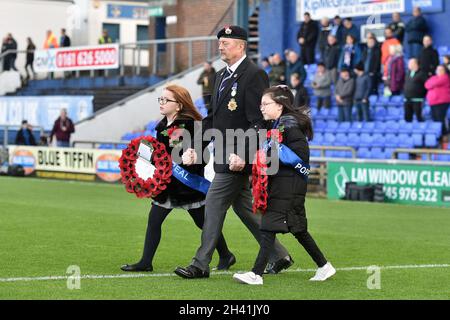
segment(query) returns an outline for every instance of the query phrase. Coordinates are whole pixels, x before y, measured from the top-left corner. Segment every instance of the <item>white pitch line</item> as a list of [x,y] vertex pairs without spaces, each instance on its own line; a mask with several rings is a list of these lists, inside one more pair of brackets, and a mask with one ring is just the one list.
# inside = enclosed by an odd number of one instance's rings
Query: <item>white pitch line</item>
[[[138,273],[134,274],[127,274],[105,275],[80,275],[80,279],[123,279],[130,278],[173,277],[177,276],[173,273]],[[36,281],[67,280],[70,276],[44,276],[40,277],[22,277],[0,278],[0,282],[25,282]],[[381,270],[404,269],[412,269],[435,268],[450,268],[450,264],[426,264],[422,265],[402,265],[382,266],[378,266]],[[363,271],[376,265],[370,266],[362,266],[348,267],[336,268],[337,271]],[[315,272],[317,269],[299,269],[287,270],[283,272],[293,273],[298,272]],[[242,271],[224,271],[222,272],[212,272],[211,275],[230,275],[239,272],[244,272]]]

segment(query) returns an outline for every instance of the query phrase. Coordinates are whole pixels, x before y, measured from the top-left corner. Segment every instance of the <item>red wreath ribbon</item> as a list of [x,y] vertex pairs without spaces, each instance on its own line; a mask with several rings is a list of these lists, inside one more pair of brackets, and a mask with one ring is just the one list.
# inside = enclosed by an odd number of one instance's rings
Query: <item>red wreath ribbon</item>
[[252,184],[253,206],[253,212],[256,213],[259,211],[264,214],[267,207],[267,202],[268,194],[267,189],[268,185],[267,166],[267,161],[265,152],[262,150],[258,150],[256,154],[254,162],[252,168]]
[[[166,189],[169,182],[170,184],[172,173],[172,160],[166,149],[164,144],[158,141],[154,138],[149,136],[134,139],[128,144],[127,148],[122,151],[122,154],[119,160],[119,165],[121,172],[122,182],[125,186],[128,193],[133,193],[139,198],[154,198]],[[140,144],[142,140],[148,141],[153,146],[152,161],[156,169],[153,176],[145,180],[138,176],[135,170],[135,165],[138,158],[137,153]]]

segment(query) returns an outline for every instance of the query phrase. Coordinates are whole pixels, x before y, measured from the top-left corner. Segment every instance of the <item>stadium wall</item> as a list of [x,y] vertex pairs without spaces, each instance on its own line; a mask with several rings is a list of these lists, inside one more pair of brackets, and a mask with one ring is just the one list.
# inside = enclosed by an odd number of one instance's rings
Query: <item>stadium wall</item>
[[[260,8],[260,18],[259,22],[260,38],[260,51],[262,58],[270,54],[276,52],[282,53],[285,48],[292,48],[298,51],[299,47],[296,36],[301,23],[296,20],[297,0],[272,0],[262,2]],[[441,31],[450,30],[450,0],[442,0],[443,8],[443,12],[423,13],[430,27],[434,42],[436,47],[441,46],[450,46],[450,41],[447,33]],[[357,26],[365,24],[368,16],[352,18]],[[381,23],[389,23],[391,20],[391,14],[381,15]],[[406,11],[410,13],[411,5],[411,0],[405,0]],[[411,18],[411,14],[402,14],[402,19],[406,22]]]

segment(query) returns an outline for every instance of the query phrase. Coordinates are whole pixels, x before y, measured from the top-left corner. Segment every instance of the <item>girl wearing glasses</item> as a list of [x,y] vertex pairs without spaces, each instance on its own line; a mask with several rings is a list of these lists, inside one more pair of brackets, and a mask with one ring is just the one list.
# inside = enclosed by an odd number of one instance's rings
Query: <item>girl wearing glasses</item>
[[[292,233],[318,266],[315,276],[309,280],[314,281],[324,281],[336,273],[332,265],[328,262],[307,230],[307,222],[305,208],[305,197],[307,190],[307,180],[291,166],[286,165],[280,161],[278,171],[274,174],[268,176],[268,184],[267,189],[268,195],[266,212],[262,215],[261,226],[261,236],[260,249],[253,268],[251,272],[234,274],[233,278],[239,282],[254,285],[262,285],[264,269],[268,261],[268,254],[273,246],[277,233]],[[309,151],[308,140],[312,140],[313,132],[311,120],[304,109],[296,111],[293,106],[294,97],[287,86],[276,86],[266,90],[262,96],[261,110],[265,120],[269,120],[270,129],[277,129],[282,138],[282,144],[292,150],[306,165],[309,161]],[[271,154],[272,147],[267,151],[267,155]]]
[[[205,194],[190,188],[173,177],[166,190],[153,199],[153,202],[150,210],[142,258],[138,263],[130,265],[125,265],[120,268],[124,271],[153,271],[152,262],[161,238],[161,226],[167,216],[173,209],[178,208],[187,210],[198,228],[202,228],[204,221],[204,216]],[[159,123],[156,128],[158,141],[164,143],[169,155],[178,144],[182,144],[182,134],[183,130],[188,130],[191,136],[194,137],[194,121],[201,121],[202,117],[196,109],[189,93],[185,88],[175,85],[170,85],[165,88],[162,95],[158,100],[161,114],[165,117]],[[223,235],[221,235],[216,246],[220,259],[216,270],[225,270],[235,263],[235,258],[228,248]],[[184,168],[190,173],[200,176],[204,175],[204,164],[198,164]]]

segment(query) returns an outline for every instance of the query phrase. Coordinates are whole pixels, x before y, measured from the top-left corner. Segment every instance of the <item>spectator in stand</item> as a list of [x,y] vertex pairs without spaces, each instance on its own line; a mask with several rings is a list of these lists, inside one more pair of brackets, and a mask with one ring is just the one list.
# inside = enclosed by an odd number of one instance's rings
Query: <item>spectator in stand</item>
[[293,105],[295,109],[298,109],[303,107],[309,105],[309,98],[308,93],[301,80],[300,74],[294,73],[290,75],[290,85],[293,89],[294,101]]
[[204,68],[197,81],[197,84],[201,85],[202,89],[202,94],[205,105],[208,110],[209,110],[210,105],[211,101],[212,93],[214,89],[214,85],[216,77],[216,71],[213,67],[211,61],[210,63],[209,61],[204,63]]
[[48,146],[48,136],[46,134],[42,134],[40,137],[40,140],[38,144],[40,146]]
[[295,73],[299,75],[301,83],[304,84],[305,79],[306,81],[307,74],[305,70],[304,65],[296,52],[292,50],[288,50],[286,54],[287,62],[288,62],[286,70],[286,79],[290,79],[292,74]]
[[396,45],[400,45],[401,44],[399,40],[394,37],[394,35],[393,30],[388,27],[387,29],[386,27],[384,31],[385,35],[385,40],[382,45],[381,48],[382,55],[381,58],[381,64],[383,65],[383,69],[386,65],[386,63],[389,57],[389,50],[390,46]]
[[381,75],[380,73],[381,63],[381,51],[380,46],[377,40],[374,35],[370,35],[367,39],[367,46],[364,51],[362,55],[362,60],[361,60],[364,64],[364,72],[369,75],[371,84],[370,94],[378,95],[378,86]]
[[450,55],[445,55],[443,58],[444,65],[446,66],[449,71],[450,71]]
[[272,68],[268,76],[269,76],[270,85],[273,86],[280,85],[284,85],[286,82],[286,66],[279,53],[277,53],[273,55],[272,60]]
[[321,61],[325,60],[324,59],[325,54],[325,50],[328,44],[328,37],[331,31],[332,27],[328,18],[326,17],[325,17],[321,19],[321,27],[318,40],[318,45],[320,53]]
[[426,35],[423,39],[423,48],[420,53],[419,58],[419,62],[421,69],[427,73],[428,78],[434,75],[437,67],[440,63],[438,51],[433,47],[433,40],[430,35]]
[[58,117],[54,124],[53,128],[50,134],[50,145],[53,140],[53,136],[56,136],[57,146],[60,147],[70,147],[70,135],[75,131],[74,126],[72,120],[68,118],[66,109],[61,109],[60,117]]
[[330,72],[326,69],[324,63],[319,63],[317,66],[317,70],[312,83],[313,92],[317,99],[317,107],[319,111],[323,105],[327,109],[331,107],[331,85],[332,81]]
[[336,101],[338,105],[338,122],[352,122],[352,109],[355,86],[354,79],[351,77],[350,70],[343,68],[340,72],[340,77],[338,81],[335,88],[335,95]]
[[345,18],[343,24],[344,26],[342,35],[343,39],[342,41],[347,41],[347,37],[348,35],[352,35],[354,39],[354,43],[357,45],[359,45],[360,39],[360,31],[353,23],[352,18]]
[[32,126],[28,124],[27,120],[23,120],[21,128],[17,133],[15,141],[16,146],[17,145],[22,145],[35,146],[36,142],[32,132]]
[[271,65],[269,59],[266,57],[261,60],[261,66],[264,71],[268,74],[270,73],[271,69]]
[[308,65],[315,63],[315,49],[317,42],[319,34],[319,29],[318,25],[316,21],[312,20],[310,15],[307,11],[304,15],[304,21],[301,25],[297,35],[297,40],[300,45],[301,49],[301,58],[303,63]]
[[29,80],[30,78],[30,74],[28,69],[30,68],[34,79],[36,75],[33,65],[34,59],[34,53],[36,49],[36,47],[31,38],[29,36],[27,39],[27,46],[26,51],[27,49],[26,60],[25,68],[26,74],[26,79]]
[[405,31],[405,25],[401,19],[400,13],[396,12],[392,14],[392,21],[388,26],[393,32],[394,37],[399,40],[400,44],[402,44],[404,39]]
[[108,44],[113,42],[111,38],[108,34],[108,32],[105,28],[102,32],[102,36],[99,38],[98,43],[99,44]]
[[428,78],[426,72],[425,72],[419,68],[419,63],[417,58],[411,58],[408,62],[408,72],[406,73],[404,89],[404,106],[405,122],[412,122],[414,113],[418,122],[423,122],[422,111],[423,103],[427,92],[425,88],[425,83]]
[[341,45],[343,42],[343,30],[342,19],[339,17],[341,16],[336,15],[333,20],[333,26],[330,33],[332,35],[336,38],[338,44]]
[[356,107],[357,111],[358,121],[363,121],[367,122],[371,121],[370,119],[369,98],[371,86],[371,82],[370,77],[367,73],[364,72],[364,67],[363,63],[359,63],[354,70],[356,75],[355,86],[354,103]]
[[325,49],[323,61],[326,68],[330,73],[333,84],[336,84],[338,77],[338,72],[337,72],[341,51],[341,50],[338,42],[336,36],[330,34],[328,37],[328,43]]
[[426,97],[431,108],[432,117],[433,121],[442,122],[442,130],[443,136],[450,132],[446,122],[446,117],[450,102],[450,73],[445,65],[439,65],[436,70],[436,74],[427,80],[424,87],[428,90]]
[[18,49],[17,48],[17,43],[15,39],[13,37],[11,33],[8,33],[5,39],[4,40],[2,47],[2,53],[7,51],[11,51],[9,53],[4,56],[4,64],[3,68],[4,71],[13,70],[17,71],[17,69],[15,65],[15,61],[17,57],[17,52],[13,51]]
[[[404,86],[405,76],[405,71],[403,51],[403,47],[400,45],[393,45],[389,47],[390,53],[387,63],[387,67],[385,70],[383,79],[385,82],[385,95],[400,95]],[[388,91],[386,88],[387,85]]]
[[62,28],[61,31],[60,43],[60,47],[69,47],[71,46],[71,42],[70,38],[66,33],[66,29]]
[[340,55],[338,67],[339,71],[343,69],[353,70],[353,69],[361,60],[361,54],[362,56],[361,50],[359,46],[356,42],[356,40],[354,36],[350,34],[346,36],[346,44],[343,48]]
[[428,31],[428,26],[427,22],[423,16],[419,7],[413,7],[413,16],[406,25],[407,40],[409,47],[409,54],[410,58],[413,57],[418,58],[422,48],[423,38]]
[[50,30],[48,30],[46,36],[45,42],[44,43],[43,48],[46,49],[58,48],[58,44],[57,39],[53,32]]

